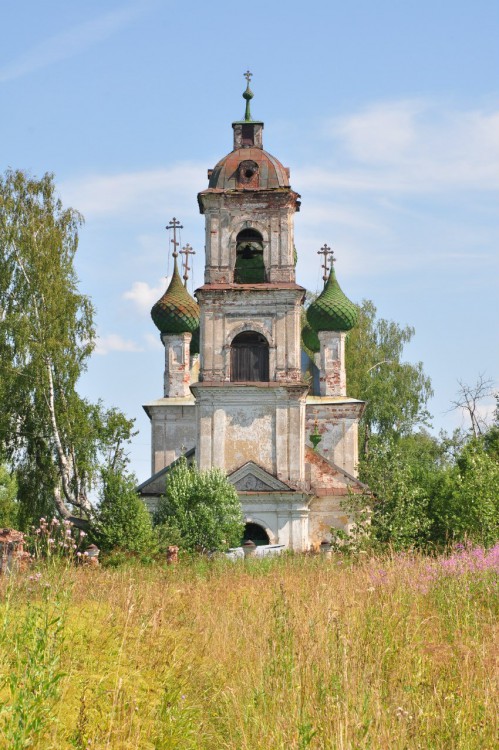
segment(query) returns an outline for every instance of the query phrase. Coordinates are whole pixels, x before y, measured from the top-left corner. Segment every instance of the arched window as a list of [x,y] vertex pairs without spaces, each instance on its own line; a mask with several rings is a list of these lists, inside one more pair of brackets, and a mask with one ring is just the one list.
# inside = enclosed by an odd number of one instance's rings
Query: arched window
[[231,347],[231,382],[238,382],[257,381],[264,382],[268,382],[269,378],[269,346],[267,341],[263,335],[253,331],[245,331],[234,338]]
[[263,255],[263,239],[261,234],[257,231],[253,229],[244,229],[238,235],[236,241],[236,260],[234,274],[234,283],[247,284],[264,283],[266,280],[266,276]]

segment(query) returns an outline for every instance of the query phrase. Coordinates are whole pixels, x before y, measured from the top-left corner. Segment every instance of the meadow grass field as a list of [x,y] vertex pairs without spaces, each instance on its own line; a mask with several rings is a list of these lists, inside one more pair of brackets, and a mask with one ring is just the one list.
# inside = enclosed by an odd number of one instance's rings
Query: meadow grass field
[[498,746],[498,547],[490,551],[461,549],[446,557],[433,558],[404,554],[360,558],[297,556],[241,562],[196,560],[172,566],[132,564],[116,569],[79,567],[54,561],[0,581],[2,600],[0,613],[1,645],[0,735],[2,748],[147,750],[302,749],[309,748],[399,750],[411,748],[453,750],[495,750]]

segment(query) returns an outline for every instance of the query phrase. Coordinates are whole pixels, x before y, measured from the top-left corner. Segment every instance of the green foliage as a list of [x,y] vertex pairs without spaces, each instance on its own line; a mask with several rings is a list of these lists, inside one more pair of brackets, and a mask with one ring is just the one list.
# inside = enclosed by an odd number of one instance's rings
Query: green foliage
[[78,292],[76,275],[73,264],[82,217],[72,209],[64,209],[56,195],[52,176],[47,174],[39,181],[22,172],[8,172],[0,182],[0,295],[2,299],[2,316],[0,322],[0,346],[1,398],[0,438],[11,458],[30,463],[37,451],[26,448],[33,443],[40,443],[55,457],[53,426],[48,404],[51,379],[54,391],[55,415],[63,442],[69,442],[77,426],[73,411],[80,405],[74,388],[94,345],[93,307],[88,298]]
[[174,518],[165,521],[155,526],[154,530],[156,532],[159,551],[164,554],[169,546],[175,546],[182,547],[182,535],[180,530],[176,524]]
[[499,462],[499,394],[495,394],[496,402],[496,407],[494,413],[494,423],[489,428],[483,436],[483,444],[486,451],[495,461]]
[[8,654],[8,663],[3,664],[3,676],[0,681],[2,696],[0,703],[0,731],[11,750],[23,750],[34,746],[35,741],[40,739],[49,725],[55,721],[54,707],[60,693],[60,682],[64,675],[60,663],[64,640],[65,610],[65,595],[58,592],[53,596],[50,592],[50,585],[40,580],[40,575],[31,576],[32,592],[30,599],[20,611],[8,597],[3,609],[3,620],[1,624],[0,643],[2,654]]
[[481,441],[473,439],[464,448],[458,458],[456,464],[441,476],[440,483],[434,502],[434,512],[441,536],[450,541],[469,541],[487,546],[491,546],[499,540],[499,464],[493,455],[487,453]]
[[244,526],[239,498],[235,489],[221,470],[217,469],[201,472],[194,466],[189,466],[186,459],[182,457],[168,475],[165,497],[161,500],[156,517],[156,524],[168,524],[170,531],[178,530],[181,541],[181,547],[187,550],[223,550],[238,544],[242,537]]
[[385,442],[377,441],[372,447],[368,462],[363,466],[362,478],[369,486],[372,497],[363,499],[370,504],[370,531],[373,541],[382,544],[389,544],[397,550],[413,547],[422,547],[428,542],[431,524],[428,512],[429,500],[427,489],[418,478],[419,471],[401,446],[392,441]]
[[34,438],[27,442],[24,450],[14,463],[18,488],[17,495],[19,504],[18,508],[19,528],[23,531],[28,531],[30,527],[36,525],[41,517],[51,517],[55,514],[54,488],[57,484],[57,468],[54,464],[52,456],[45,441]]
[[21,171],[7,171],[0,179],[0,298],[2,302],[0,321],[0,450],[18,475],[18,495],[21,525],[26,528],[42,515],[52,515],[55,510],[67,518],[74,510],[91,517],[92,509],[88,496],[89,490],[98,479],[100,464],[110,458],[111,446],[118,445],[121,450],[125,434],[130,435],[132,423],[115,410],[106,411],[100,403],[92,404],[79,396],[76,389],[94,345],[95,337],[93,307],[89,298],[79,292],[74,263],[82,217],[76,210],[64,207],[57,196],[52,174],[46,174],[39,180]]
[[389,545],[395,549],[435,547],[441,548],[458,541],[466,541],[490,547],[499,540],[499,501],[497,491],[499,484],[499,463],[484,447],[484,441],[475,438],[463,442],[463,436],[459,433],[450,438],[443,436],[439,440],[424,431],[395,440],[385,441],[373,438],[369,457],[361,462],[360,476],[369,486],[373,497],[351,495],[344,506],[355,519],[359,533],[350,546],[360,544]]
[[16,501],[17,493],[17,484],[14,476],[10,473],[6,467],[0,464],[0,527],[18,528],[18,505]]
[[93,534],[99,547],[104,551],[110,551],[116,549],[126,552],[142,553],[148,551],[154,551],[156,544],[150,515],[143,502],[135,492],[136,480],[133,475],[127,475],[122,467],[118,468],[103,468],[102,476],[101,500]]
[[405,345],[410,342],[414,334],[414,328],[407,326],[402,328],[395,322],[376,318],[376,308],[371,301],[364,300],[360,307],[357,326],[348,334],[346,346],[346,370],[349,396],[367,401],[360,428],[360,452],[363,457],[368,454],[371,435],[375,434],[387,439],[395,435],[409,434],[418,424],[426,424],[429,418],[425,405],[432,394],[430,379],[424,374],[422,363],[410,364],[401,361]]

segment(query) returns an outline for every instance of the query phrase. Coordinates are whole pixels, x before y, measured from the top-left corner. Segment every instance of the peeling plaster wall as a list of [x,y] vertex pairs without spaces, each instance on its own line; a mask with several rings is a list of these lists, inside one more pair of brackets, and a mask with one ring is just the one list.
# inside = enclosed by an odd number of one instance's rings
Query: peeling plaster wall
[[358,457],[358,421],[364,409],[364,402],[348,399],[337,399],[313,397],[307,400],[305,433],[307,441],[307,445],[311,445],[309,437],[315,430],[315,424],[322,439],[318,446],[317,450],[329,460],[336,464],[357,477]]
[[206,469],[216,465],[229,473],[248,461],[253,461],[279,479],[299,485],[304,483],[304,452],[305,398],[308,387],[301,385],[282,386],[267,384],[233,384],[220,386],[198,383],[191,387],[198,403],[198,425],[196,447],[196,456],[199,469]]
[[154,474],[167,466],[186,451],[196,446],[196,409],[194,400],[191,396],[184,399],[162,399],[146,407],[151,419],[151,445],[152,449],[151,460],[151,473]]
[[310,543],[313,548],[317,548],[323,540],[331,540],[331,530],[332,528],[349,532],[351,525],[351,520],[345,510],[341,507],[343,502],[348,498],[346,492],[342,496],[314,497],[310,503],[309,529]]

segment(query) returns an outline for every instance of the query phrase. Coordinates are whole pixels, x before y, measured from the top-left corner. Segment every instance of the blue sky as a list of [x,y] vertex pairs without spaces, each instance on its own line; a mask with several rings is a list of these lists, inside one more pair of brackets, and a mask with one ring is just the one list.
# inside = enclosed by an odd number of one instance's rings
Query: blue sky
[[344,290],[352,300],[373,299],[381,316],[416,327],[416,337],[407,349],[407,360],[422,360],[436,392],[431,405],[434,427],[450,430],[461,424],[461,414],[447,412],[460,380],[473,383],[481,372],[498,383],[499,85],[499,4],[494,0],[405,0],[308,1],[234,3],[223,0],[210,2],[67,2],[17,0],[0,8],[0,74],[2,167],[24,168],[37,175],[54,171],[63,201],[84,213],[77,264],[82,290],[94,298],[100,339],[81,390],[136,417],[140,433],[132,446],[132,466],[141,480],[149,476],[150,428],[140,405],[162,395],[163,349],[149,315],[150,306],[164,290],[168,270],[166,224],[173,215],[183,220],[182,240],[196,248],[194,286],[203,282],[203,219],[198,212],[196,194],[206,186],[206,171],[232,148],[231,122],[243,116],[244,70],[253,71],[253,117],[265,120],[264,146],[291,169],[291,184],[302,196],[302,210],[296,217],[297,281],[315,292],[320,276],[317,251],[325,241],[336,250],[338,275]]

